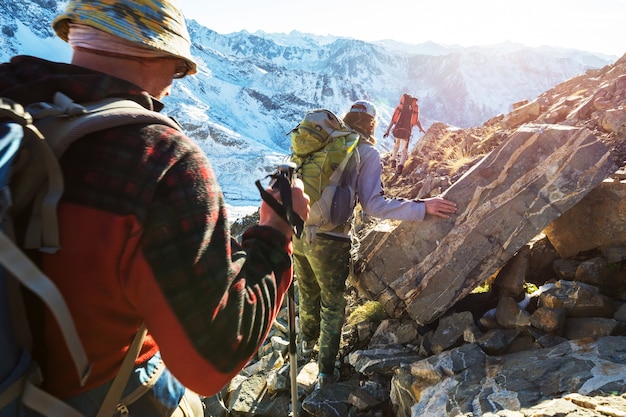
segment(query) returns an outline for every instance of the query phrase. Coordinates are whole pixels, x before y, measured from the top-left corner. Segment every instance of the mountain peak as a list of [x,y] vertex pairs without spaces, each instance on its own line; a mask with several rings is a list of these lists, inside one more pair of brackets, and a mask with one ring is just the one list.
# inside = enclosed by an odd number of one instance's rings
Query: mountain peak
[[[607,57],[587,52],[547,48],[527,48],[509,42],[485,47],[465,48],[429,42],[413,45],[387,40],[373,42],[330,36],[320,36],[293,31],[288,34],[243,31],[222,35],[190,19],[189,28],[193,41],[192,53],[199,64],[198,75],[175,81],[172,95],[165,99],[165,111],[178,119],[207,154],[212,162],[229,204],[236,206],[257,206],[260,200],[253,180],[263,177],[288,155],[290,143],[287,135],[308,109],[324,107],[342,115],[356,99],[368,99],[376,104],[379,116],[376,136],[381,137],[391,118],[391,114],[402,94],[409,93],[420,98],[420,118],[425,129],[438,121],[461,128],[479,125],[497,115],[510,112],[511,104],[526,99],[531,100],[551,87],[591,68],[600,68],[612,62]],[[5,35],[0,41],[0,53],[5,61],[15,54],[28,54],[68,63],[71,53],[69,46],[52,35],[49,24],[65,2],[59,1],[16,0],[1,3],[0,24]],[[383,153],[392,146],[391,139],[380,139],[378,146]],[[242,182],[241,171],[250,173]]]

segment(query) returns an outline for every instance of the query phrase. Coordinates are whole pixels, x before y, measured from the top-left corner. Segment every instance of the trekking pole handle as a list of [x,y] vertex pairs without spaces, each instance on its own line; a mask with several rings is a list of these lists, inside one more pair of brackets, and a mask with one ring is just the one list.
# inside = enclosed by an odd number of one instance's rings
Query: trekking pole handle
[[296,164],[292,162],[286,162],[284,163],[279,165],[277,169],[279,174],[284,176],[284,178],[285,176],[291,185],[293,180],[293,175],[295,171],[296,167]]
[[[281,198],[285,206],[287,220],[294,228],[295,233],[298,238],[301,236],[304,228],[304,223],[298,214],[294,212],[291,203],[291,185],[293,184],[294,174],[296,168],[296,164],[292,162],[286,162],[278,166],[276,178],[271,183],[272,188],[278,188],[281,193]],[[287,181],[288,186],[281,186],[280,181],[280,177]]]
[[291,191],[293,179],[293,175],[297,166],[293,163],[289,162],[280,165],[275,173],[268,175],[271,179],[269,186],[273,189],[280,191],[281,204],[269,193],[262,186],[260,180],[256,180],[255,184],[259,191],[263,200],[286,222],[293,228],[294,232],[298,238],[301,236],[304,228],[304,220],[293,210],[292,203],[292,196]]
[[[289,417],[298,417],[299,413],[297,379],[297,353],[295,315],[296,317],[295,304],[295,294],[294,283],[292,282],[288,290],[288,311],[289,343],[290,371],[291,400],[292,410]],[[281,194],[281,198],[285,205],[285,198],[284,193],[288,193],[289,205],[286,211],[287,218],[293,226],[297,237],[301,236],[303,230],[304,224],[302,220],[293,210],[291,203],[291,187],[296,166],[296,164],[291,162],[287,162],[278,166],[278,174],[272,185],[273,188],[279,187]],[[288,181],[288,187],[278,185],[281,176]]]

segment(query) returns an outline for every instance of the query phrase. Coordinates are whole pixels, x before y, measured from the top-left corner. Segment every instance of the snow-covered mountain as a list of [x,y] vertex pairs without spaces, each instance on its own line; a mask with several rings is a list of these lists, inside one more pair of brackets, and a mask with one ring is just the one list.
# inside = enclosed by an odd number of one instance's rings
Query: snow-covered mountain
[[[343,116],[352,101],[364,98],[376,103],[379,113],[378,144],[383,152],[391,147],[391,138],[381,139],[402,92],[407,92],[419,97],[421,120],[425,129],[436,121],[459,127],[476,126],[499,114],[510,112],[512,104],[524,99],[530,100],[559,83],[591,68],[599,68],[615,61],[618,57],[599,55],[583,51],[544,47],[530,48],[511,43],[469,48],[454,47],[429,43],[410,45],[391,41],[369,42],[345,38],[323,37],[295,32],[288,34],[249,33],[244,31],[223,36],[191,19],[188,23],[193,42],[193,53],[199,65],[198,75],[175,81],[174,93],[165,99],[167,113],[176,117],[211,159],[229,205],[240,207],[256,206],[260,200],[253,181],[266,175],[289,154],[289,132],[309,108],[326,107]],[[0,58],[5,61],[15,54],[29,54],[68,63],[71,55],[69,47],[54,36],[49,24],[66,2],[58,0],[14,0],[0,2]],[[232,213],[236,216],[241,212],[234,208]]]

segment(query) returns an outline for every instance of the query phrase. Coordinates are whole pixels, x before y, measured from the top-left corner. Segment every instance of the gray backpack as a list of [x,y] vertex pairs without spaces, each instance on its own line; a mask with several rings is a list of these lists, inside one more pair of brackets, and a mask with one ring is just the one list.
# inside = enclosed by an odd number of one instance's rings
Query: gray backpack
[[[91,367],[76,331],[73,321],[62,295],[53,282],[40,271],[23,250],[32,249],[48,252],[59,250],[59,234],[56,208],[63,191],[63,179],[58,161],[71,143],[89,133],[121,125],[141,123],[158,123],[182,130],[173,119],[146,109],[131,100],[111,99],[85,104],[76,103],[62,93],[56,93],[53,103],[36,103],[25,108],[9,99],[0,99],[0,370],[0,417],[22,417],[26,407],[50,417],[82,417],[81,413],[41,389],[41,375],[31,356],[33,346],[27,317],[22,298],[22,291],[26,289],[39,297],[55,317],[61,329],[81,381],[87,381]],[[142,324],[100,409],[98,416],[113,416],[147,331]],[[27,208],[31,211],[24,236],[16,240],[13,228],[13,218],[18,214],[22,214]]]

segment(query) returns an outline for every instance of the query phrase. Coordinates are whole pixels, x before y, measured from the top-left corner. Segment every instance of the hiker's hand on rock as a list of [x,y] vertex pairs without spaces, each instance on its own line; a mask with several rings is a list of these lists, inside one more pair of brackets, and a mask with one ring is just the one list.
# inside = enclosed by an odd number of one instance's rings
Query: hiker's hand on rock
[[[272,227],[278,230],[282,233],[289,239],[294,234],[293,227],[284,220],[263,200],[260,209],[260,216],[259,225]],[[304,193],[303,184],[300,179],[294,179],[293,184],[291,189],[292,193],[292,205],[294,212],[300,216],[304,222],[308,219],[309,211],[309,196]],[[266,190],[281,204],[280,193],[278,189],[267,188]]]
[[426,207],[426,213],[432,215],[444,218],[449,218],[449,214],[457,213],[456,204],[452,202],[441,197],[434,197],[432,198],[424,199],[423,201]]

